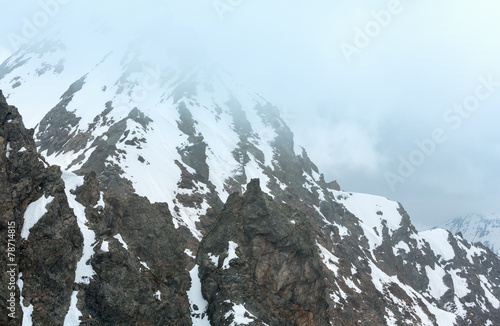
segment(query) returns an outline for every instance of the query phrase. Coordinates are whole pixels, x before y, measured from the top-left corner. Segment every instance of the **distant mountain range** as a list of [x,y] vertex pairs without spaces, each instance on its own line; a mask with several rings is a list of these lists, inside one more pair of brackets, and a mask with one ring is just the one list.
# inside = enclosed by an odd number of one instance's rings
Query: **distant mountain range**
[[441,228],[447,229],[453,233],[461,232],[464,238],[465,239],[471,242],[480,242],[489,248],[498,255],[500,255],[500,214],[496,213],[471,213],[462,217],[454,218],[439,226]]

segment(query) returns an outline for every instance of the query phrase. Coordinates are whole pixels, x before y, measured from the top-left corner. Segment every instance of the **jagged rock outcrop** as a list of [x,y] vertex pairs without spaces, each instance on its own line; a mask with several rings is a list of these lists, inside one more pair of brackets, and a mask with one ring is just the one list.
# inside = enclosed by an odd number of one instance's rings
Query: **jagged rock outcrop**
[[[82,235],[78,227],[74,213],[68,204],[64,189],[64,185],[59,168],[55,166],[48,166],[37,152],[33,138],[33,131],[25,128],[18,110],[14,107],[7,104],[0,90],[0,225],[2,260],[3,269],[9,263],[9,270],[14,270],[11,274],[0,273],[0,308],[3,312],[0,316],[0,324],[19,325],[23,315],[23,310],[30,313],[33,324],[46,325],[62,324],[69,306],[75,275],[76,264],[82,253]],[[11,307],[9,300],[15,297],[15,304],[11,310],[12,314],[8,317],[6,303]]]
[[[125,197],[108,193],[105,198],[105,208],[101,213],[87,205],[87,213],[98,242],[91,263],[96,275],[90,281],[88,287],[84,287],[81,296],[85,325],[190,325],[189,306],[186,293],[191,283],[187,271],[183,243],[180,236],[173,226],[171,216],[167,204],[150,204],[147,199],[134,195]],[[92,187],[92,182],[87,182],[81,187]]]
[[146,198],[135,195],[125,196],[108,191],[103,202],[104,206],[98,205],[99,195],[99,184],[94,172],[86,175],[84,184],[75,190],[76,198],[85,208],[90,227],[95,232],[96,244],[90,264],[96,275],[90,279],[88,285],[81,285],[78,304],[83,315],[82,325],[190,325],[189,306],[186,294],[190,282],[186,267],[183,243],[179,234],[174,228],[167,204],[151,204]]
[[237,192],[230,196],[222,212],[216,221],[213,229],[209,231],[200,244],[197,259],[203,294],[209,304],[207,312],[213,325],[233,325],[236,317],[235,306],[240,306],[246,309],[248,319],[253,320],[252,325],[266,324],[271,325],[328,325],[328,319],[326,315],[327,303],[327,294],[321,267],[321,261],[317,252],[308,219],[302,213],[282,204],[277,203],[261,191],[258,179],[254,179],[248,184],[246,193],[241,198]]

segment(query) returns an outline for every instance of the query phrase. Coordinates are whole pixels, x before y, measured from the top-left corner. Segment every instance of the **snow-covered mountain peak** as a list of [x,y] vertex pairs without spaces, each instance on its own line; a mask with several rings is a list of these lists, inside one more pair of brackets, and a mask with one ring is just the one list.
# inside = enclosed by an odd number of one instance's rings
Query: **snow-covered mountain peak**
[[[242,189],[251,178],[261,178],[264,189],[269,193],[270,171],[275,170],[277,145],[295,158],[292,134],[279,115],[279,111],[258,95],[235,82],[227,72],[207,60],[195,66],[183,64],[177,55],[158,57],[155,47],[123,47],[91,55],[80,61],[79,55],[73,56],[74,50],[59,40],[45,40],[35,47],[27,47],[5,62],[1,68],[0,85],[11,102],[23,108],[30,127],[38,126],[35,132],[39,148],[49,162],[72,172],[96,171],[100,173],[119,173],[131,190],[153,202],[167,202],[172,207],[177,207],[176,216],[182,225],[187,225],[198,238],[201,234],[194,225],[197,216],[205,214],[209,206],[204,200],[189,208],[178,202],[177,196],[188,197],[176,188],[186,174],[194,176],[198,196],[210,196],[225,201],[230,192]],[[275,180],[284,186],[287,181]],[[32,76],[28,71],[36,71]]]
[[473,242],[480,242],[489,248],[498,255],[500,255],[500,214],[492,212],[484,212],[482,213],[470,213],[462,217],[452,219],[444,223],[441,227],[449,230],[453,233],[461,233],[466,240]]

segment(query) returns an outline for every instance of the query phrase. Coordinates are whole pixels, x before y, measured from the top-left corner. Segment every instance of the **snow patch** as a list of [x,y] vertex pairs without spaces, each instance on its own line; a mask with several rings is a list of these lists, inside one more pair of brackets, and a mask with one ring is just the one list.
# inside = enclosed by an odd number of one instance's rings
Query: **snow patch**
[[385,316],[388,326],[394,326],[398,325],[397,320],[393,312],[387,308],[385,308],[386,314],[386,316]]
[[344,281],[347,286],[352,289],[356,292],[358,293],[362,293],[362,292],[356,284],[349,278],[344,278]]
[[459,247],[466,252],[467,259],[468,259],[471,264],[474,264],[473,257],[478,257],[482,255],[482,254],[486,254],[486,251],[473,245],[472,244],[470,248],[467,248],[459,239],[457,242]]
[[442,229],[434,229],[426,231],[420,232],[419,231],[419,235],[426,241],[430,244],[431,249],[437,256],[441,256],[442,259],[447,261],[452,259],[456,256],[453,248],[448,241],[449,235],[449,231]]
[[7,142],[6,149],[6,158],[9,158],[10,156],[10,154],[12,150],[10,143],[11,142]]
[[68,201],[69,206],[73,209],[74,213],[77,218],[77,222],[83,236],[83,253],[81,258],[78,262],[75,274],[75,283],[81,283],[88,284],[90,279],[95,273],[91,266],[88,262],[93,254],[93,243],[95,243],[95,233],[87,225],[87,221],[84,206],[77,202],[76,197],[71,191],[84,184],[84,179],[82,176],[78,176],[70,172],[62,172],[62,178],[65,184],[65,191]]
[[401,241],[393,247],[393,252],[396,257],[398,255],[400,250],[405,251],[403,252],[408,253],[410,252],[410,248],[409,248],[408,244],[403,241]]
[[146,262],[141,261],[140,258],[141,257],[136,257],[138,258],[141,265],[147,269],[150,270],[150,269]]
[[340,260],[329,251],[317,242],[316,244],[320,250],[320,256],[325,266],[334,273],[336,277],[339,269],[339,267],[335,264],[338,264]]
[[32,315],[34,308],[32,304],[26,307],[23,305],[24,298],[22,294],[24,284],[21,278],[22,278],[22,271],[18,276],[17,283],[20,293],[20,301],[19,303],[22,309],[23,313],[22,326],[30,326],[33,324],[32,319]]
[[351,213],[357,217],[371,229],[376,228],[380,229],[379,233],[381,234],[381,227],[384,221],[386,222],[389,229],[391,231],[397,230],[400,225],[402,216],[399,212],[400,205],[397,202],[391,201],[384,197],[374,195],[358,193],[348,193],[341,191],[330,190],[330,191],[338,201],[344,205]]
[[37,201],[30,203],[26,209],[24,216],[24,220],[23,225],[21,232],[21,237],[24,239],[28,239],[30,232],[30,230],[47,212],[46,206],[48,205],[53,201],[54,197],[50,196],[46,197],[42,195]]
[[122,237],[119,233],[115,235],[114,238],[118,240],[120,243],[125,249],[126,250],[128,250],[128,246],[123,239]]
[[249,153],[249,156],[250,160],[245,166],[245,173],[248,179],[253,179],[258,178],[260,181],[260,186],[263,192],[264,192],[274,198],[272,194],[270,189],[268,188],[269,178],[264,172],[262,168],[253,155]]
[[384,197],[359,193],[349,193],[342,191],[338,191],[329,189],[330,192],[339,203],[343,204],[345,208],[360,220],[360,224],[369,243],[371,251],[382,244],[382,239],[384,224],[388,229],[389,234],[398,229],[400,225],[402,217],[399,211],[400,206],[398,202],[391,201]]
[[352,266],[351,269],[351,275],[355,275],[357,272],[357,268],[354,266]]
[[346,236],[348,236],[350,234],[348,228],[344,226],[340,225],[336,223],[334,223],[332,224],[338,228],[340,237],[343,238]]
[[193,253],[190,249],[185,249],[184,252],[185,254],[194,259],[196,258]]
[[187,293],[190,304],[191,318],[193,326],[210,326],[210,324],[206,310],[208,306],[208,303],[203,297],[201,289],[201,281],[198,274],[199,266],[195,264],[195,267],[189,272],[191,280],[191,286]]
[[233,302],[233,305],[232,310],[228,311],[224,316],[225,319],[229,319],[232,315],[234,319],[230,325],[231,326],[243,325],[247,325],[255,320],[256,317],[245,309],[244,305],[240,304],[234,304]]
[[217,256],[210,253],[208,253],[208,256],[213,265],[218,266],[219,257],[217,254]]
[[78,300],[77,297],[78,291],[73,291],[71,298],[71,301],[69,309],[65,317],[64,322],[64,326],[75,326],[80,325],[80,321],[79,319],[82,315],[82,314],[78,309],[76,305]]
[[493,295],[490,282],[487,279],[484,275],[480,275],[478,276],[481,282],[481,285],[485,293],[485,295],[488,300],[495,309],[499,309],[500,307],[500,301]]
[[234,259],[237,259],[238,257],[235,250],[238,248],[238,244],[232,241],[229,241],[228,251],[228,255],[225,259],[222,266],[223,270],[228,269],[230,266],[230,261]]
[[429,282],[428,288],[429,292],[435,299],[439,300],[449,289],[443,282],[443,278],[446,274],[445,270],[440,267],[436,265],[436,269],[433,269],[429,266],[425,266],[426,272]]
[[412,233],[409,237],[417,242],[417,247],[419,250],[424,248],[425,246],[425,241],[418,235],[420,234]]
[[104,194],[101,190],[99,199],[98,201],[94,207],[95,208],[99,207],[100,205],[103,208],[105,208],[104,195]]
[[467,284],[467,280],[459,276],[460,270],[456,269],[458,270],[451,270],[448,272],[452,278],[454,289],[455,294],[458,298],[462,298],[471,292],[469,291]]
[[109,242],[105,240],[104,239],[101,245],[101,250],[104,252],[109,252]]

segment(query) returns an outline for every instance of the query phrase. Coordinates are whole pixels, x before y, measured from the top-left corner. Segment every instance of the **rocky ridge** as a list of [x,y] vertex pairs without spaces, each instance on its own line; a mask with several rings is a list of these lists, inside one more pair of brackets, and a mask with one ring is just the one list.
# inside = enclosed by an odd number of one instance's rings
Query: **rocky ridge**
[[[27,313],[31,313],[33,321],[38,324],[62,324],[69,307],[77,261],[81,255],[82,245],[82,236],[75,216],[68,204],[59,167],[49,166],[38,153],[33,138],[33,131],[25,128],[18,110],[14,107],[7,104],[0,90],[0,225],[2,260],[2,267],[15,270],[9,275],[2,271],[0,278],[0,293],[2,313],[0,319],[0,323],[6,325],[16,325]],[[6,304],[12,308],[8,317]],[[7,301],[15,297],[14,306]],[[13,278],[17,286],[10,288]],[[16,232],[10,233],[11,225]]]
[[235,306],[244,307],[253,323],[301,325],[328,325],[327,310],[328,304],[325,278],[322,274],[322,263],[313,237],[308,219],[299,211],[293,210],[289,206],[277,203],[261,191],[258,179],[254,179],[249,184],[243,198],[236,193],[231,195],[213,227],[201,241],[197,256],[203,296],[209,302],[207,313],[213,325],[230,325],[235,319]]

